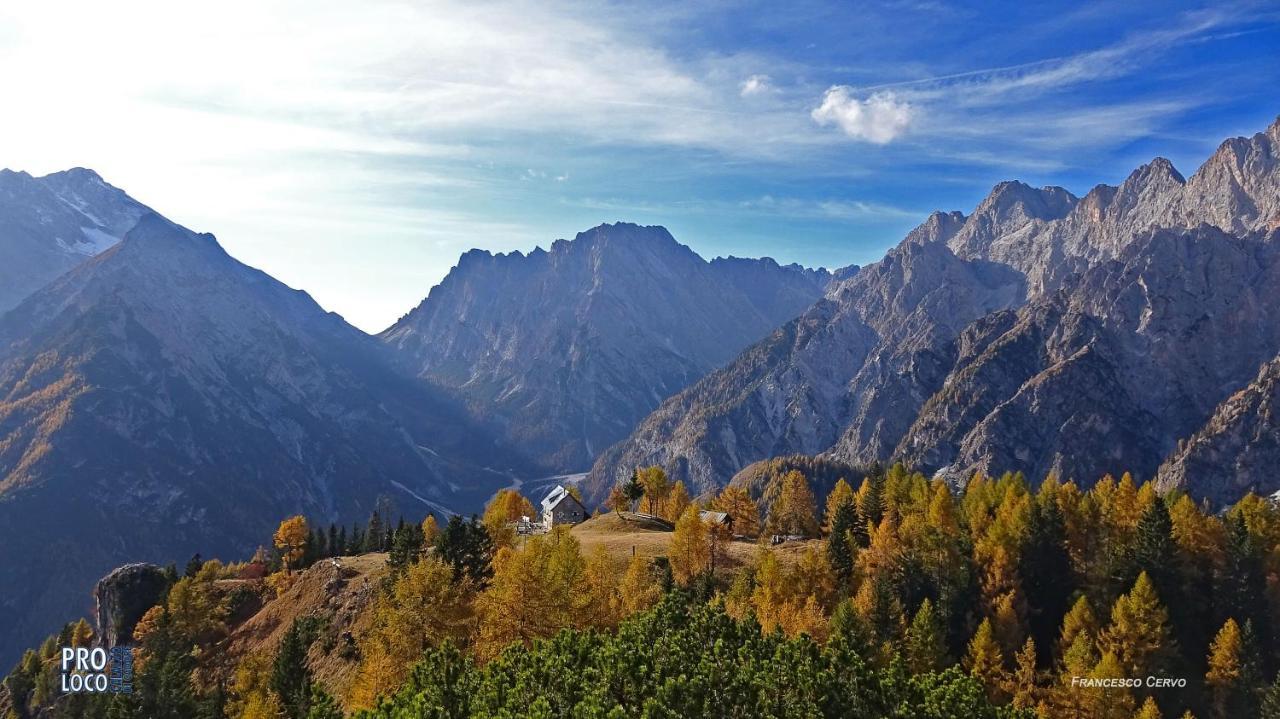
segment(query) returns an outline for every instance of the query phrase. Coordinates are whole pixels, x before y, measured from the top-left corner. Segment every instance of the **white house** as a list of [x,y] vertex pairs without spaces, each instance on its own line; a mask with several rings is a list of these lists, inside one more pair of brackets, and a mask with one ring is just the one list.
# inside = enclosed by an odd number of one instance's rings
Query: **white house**
[[541,501],[542,522],[548,531],[555,525],[580,523],[586,520],[588,516],[586,508],[563,486],[558,485]]

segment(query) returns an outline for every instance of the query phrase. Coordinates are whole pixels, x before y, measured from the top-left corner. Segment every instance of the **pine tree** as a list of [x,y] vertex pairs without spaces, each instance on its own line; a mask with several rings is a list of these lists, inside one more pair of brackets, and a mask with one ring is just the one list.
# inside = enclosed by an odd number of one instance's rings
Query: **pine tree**
[[465,576],[475,587],[483,587],[493,574],[494,545],[486,529],[477,517],[473,516],[469,521],[464,521],[459,515],[453,515],[437,538],[435,548],[437,556],[454,568],[455,580]]
[[1280,675],[1277,675],[1274,681],[1264,689],[1261,695],[1258,715],[1259,719],[1280,719]]
[[913,673],[921,674],[942,669],[945,662],[946,649],[943,628],[931,601],[926,598],[922,602],[913,619],[908,630],[906,652],[908,665]]
[[200,553],[195,553],[186,564],[183,576],[186,577],[195,577],[203,565],[203,560]]
[[339,537],[336,524],[331,522],[328,530],[327,545],[327,557],[333,557],[339,556],[345,548]]

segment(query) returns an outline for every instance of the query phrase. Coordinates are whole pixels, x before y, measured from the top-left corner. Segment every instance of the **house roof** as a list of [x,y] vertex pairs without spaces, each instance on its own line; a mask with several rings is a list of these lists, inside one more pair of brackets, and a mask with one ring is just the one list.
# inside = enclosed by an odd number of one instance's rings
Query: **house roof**
[[561,485],[557,485],[541,502],[541,507],[544,512],[553,510],[567,498],[578,504],[581,508],[581,503],[571,495],[565,487]]
[[724,512],[708,511],[704,510],[699,512],[699,517],[702,521],[717,524],[727,524],[731,522],[731,516]]

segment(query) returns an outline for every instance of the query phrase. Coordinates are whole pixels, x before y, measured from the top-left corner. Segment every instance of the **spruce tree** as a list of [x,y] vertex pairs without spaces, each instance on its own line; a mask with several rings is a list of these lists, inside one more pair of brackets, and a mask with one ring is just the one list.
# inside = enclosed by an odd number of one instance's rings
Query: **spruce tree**
[[852,578],[855,564],[853,530],[857,522],[857,514],[853,501],[846,501],[837,506],[831,519],[830,534],[827,540],[827,554],[829,562],[840,583],[842,591],[846,590]]
[[309,710],[312,693],[312,679],[310,670],[307,664],[307,653],[309,645],[302,619],[295,619],[283,637],[273,665],[270,686],[279,698],[289,719],[306,719]]
[[943,628],[931,601],[926,598],[921,604],[908,628],[906,652],[909,666],[912,672],[919,674],[940,670],[945,662],[946,649]]
[[1074,577],[1066,542],[1065,522],[1057,504],[1051,497],[1045,501],[1036,500],[1031,503],[1027,534],[1020,556],[1019,572],[1027,608],[1027,621],[1030,634],[1040,651],[1039,666],[1047,666],[1055,636],[1069,607],[1069,601],[1075,589]]
[[383,535],[384,529],[381,516],[376,509],[372,514],[369,521],[364,549],[365,552],[380,552],[384,549],[383,545],[384,539]]

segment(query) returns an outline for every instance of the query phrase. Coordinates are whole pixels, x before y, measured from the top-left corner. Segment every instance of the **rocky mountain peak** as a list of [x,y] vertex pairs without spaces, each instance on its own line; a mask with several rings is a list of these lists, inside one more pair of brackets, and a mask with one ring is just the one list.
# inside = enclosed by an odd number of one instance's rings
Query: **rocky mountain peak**
[[96,172],[82,167],[36,178],[23,171],[0,170],[0,313],[7,311],[33,292],[82,262],[116,244],[149,208],[104,181]]
[[962,212],[956,211],[947,212],[933,211],[923,223],[910,231],[904,240],[904,243],[912,243],[947,242],[964,224],[967,218]]

